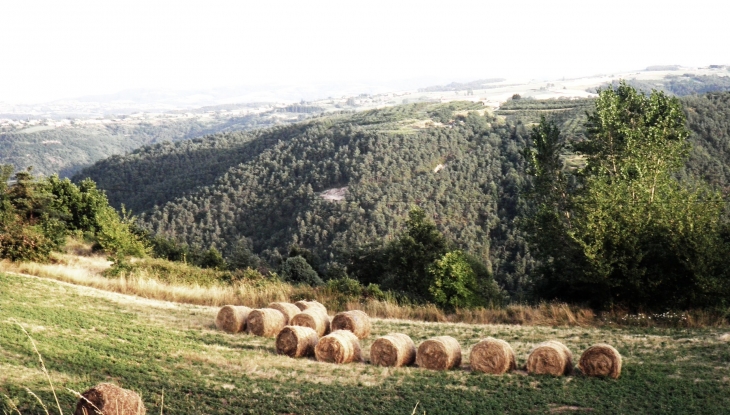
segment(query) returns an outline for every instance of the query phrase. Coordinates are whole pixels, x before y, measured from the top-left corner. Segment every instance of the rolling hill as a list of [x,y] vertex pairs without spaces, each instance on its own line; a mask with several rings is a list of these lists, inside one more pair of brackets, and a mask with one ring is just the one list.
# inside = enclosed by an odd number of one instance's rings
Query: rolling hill
[[[243,242],[272,264],[278,263],[292,245],[312,250],[321,260],[323,271],[330,264],[342,261],[360,247],[383,245],[402,230],[407,211],[416,205],[424,209],[447,238],[488,265],[498,282],[517,298],[530,284],[529,275],[534,264],[516,222],[524,203],[519,192],[525,179],[522,151],[529,136],[529,126],[544,115],[557,121],[569,141],[581,140],[584,112],[590,108],[591,100],[537,100],[523,99],[510,101],[493,114],[477,103],[455,102],[444,104],[419,103],[357,113],[316,118],[302,123],[244,133],[217,134],[196,140],[145,147],[128,155],[106,159],[82,171],[76,178],[91,177],[106,191],[113,205],[123,205],[140,214],[142,224],[154,234],[206,249],[213,246],[228,256]],[[697,176],[726,191],[730,180],[730,93],[714,93],[682,98],[692,135],[693,151],[682,176],[686,181]],[[344,196],[341,201],[323,197],[334,189]],[[566,167],[571,167],[571,154],[565,154]]]

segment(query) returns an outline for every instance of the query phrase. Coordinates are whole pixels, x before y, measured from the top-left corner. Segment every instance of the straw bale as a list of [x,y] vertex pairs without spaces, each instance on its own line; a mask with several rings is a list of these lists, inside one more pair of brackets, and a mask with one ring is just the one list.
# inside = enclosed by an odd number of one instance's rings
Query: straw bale
[[323,336],[329,333],[330,329],[330,318],[321,308],[309,308],[299,313],[292,318],[289,325],[308,327],[314,329],[319,336]]
[[588,376],[605,377],[616,379],[620,376],[622,364],[622,358],[618,351],[613,347],[607,344],[596,344],[585,351],[581,356],[578,366],[582,373]]
[[252,309],[244,306],[240,306],[226,305],[221,308],[216,317],[215,323],[218,329],[231,333],[237,333],[245,330],[248,315]]
[[370,351],[370,360],[372,364],[382,366],[392,366],[397,367],[410,365],[414,363],[416,356],[416,348],[414,342],[408,335],[401,333],[393,333],[380,337],[372,344]]
[[334,363],[342,363],[359,362],[362,360],[359,340],[352,332],[345,330],[337,330],[320,339],[315,348],[315,356],[318,361]]
[[327,310],[325,306],[322,304],[316,301],[309,301],[301,300],[294,303],[301,311],[304,311],[311,308],[320,308],[326,314],[327,314]]
[[286,318],[283,313],[276,309],[270,308],[252,310],[249,314],[247,322],[247,330],[252,334],[265,337],[274,337],[283,329],[286,324]]
[[281,302],[272,302],[266,307],[269,308],[279,310],[285,317],[285,325],[288,324],[291,319],[292,318],[301,311],[297,306],[291,303]]
[[94,415],[98,413],[120,415],[142,415],[146,414],[146,409],[139,394],[133,391],[125,389],[109,383],[100,383],[83,393],[76,406],[74,415]]
[[573,369],[572,354],[568,348],[563,344],[557,341],[547,341],[536,346],[530,353],[527,360],[526,366],[528,373],[535,374],[549,374],[555,376],[567,375],[571,374]]
[[461,348],[459,343],[455,338],[448,336],[439,336],[425,341],[419,345],[416,357],[416,364],[420,367],[436,370],[446,370],[460,366],[462,357]]
[[301,357],[314,356],[314,347],[318,344],[319,337],[315,331],[309,327],[295,326],[285,326],[279,333],[276,338],[276,349],[277,353],[296,358]]
[[504,340],[489,337],[477,343],[472,349],[470,355],[470,365],[473,370],[486,373],[495,374],[503,374],[516,368],[516,361],[515,354],[511,346]]
[[364,311],[357,310],[348,311],[339,313],[332,319],[331,326],[331,331],[340,330],[347,330],[352,332],[360,339],[366,338],[370,335],[371,327],[370,319]]

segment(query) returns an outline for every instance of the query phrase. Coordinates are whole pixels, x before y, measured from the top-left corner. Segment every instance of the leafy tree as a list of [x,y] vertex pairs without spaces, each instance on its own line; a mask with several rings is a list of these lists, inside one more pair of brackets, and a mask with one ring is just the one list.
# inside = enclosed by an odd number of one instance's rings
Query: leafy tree
[[[729,288],[722,261],[729,248],[723,236],[727,226],[723,219],[724,204],[720,195],[699,184],[681,184],[672,174],[682,167],[688,153],[687,132],[681,107],[677,99],[655,91],[647,96],[622,83],[618,88],[600,91],[594,110],[587,117],[587,140],[576,146],[587,156],[587,165],[578,177],[578,188],[563,188],[553,152],[560,147],[543,144],[557,141],[554,130],[543,125],[533,131],[534,153],[530,161],[535,193],[531,223],[533,232],[547,231],[532,239],[542,256],[545,273],[540,295],[549,297],[556,296],[575,301],[591,301],[594,305],[605,306],[617,303],[634,307],[686,307],[716,303]],[[561,204],[563,190],[568,190],[565,204]],[[548,185],[551,176],[557,185]]]
[[302,256],[294,256],[286,259],[281,268],[281,274],[285,281],[296,283],[304,283],[313,286],[318,286],[323,284],[323,282],[316,272]]
[[261,260],[253,251],[253,246],[251,240],[248,238],[242,238],[234,245],[232,250],[227,259],[229,267],[233,269],[247,269],[245,268],[257,269],[261,264]]
[[390,278],[386,283],[386,287],[414,294],[424,299],[430,298],[431,276],[428,271],[431,264],[447,252],[447,242],[443,235],[439,232],[434,223],[426,219],[425,212],[421,209],[414,206],[409,213],[406,222],[406,231],[388,247],[388,258]]
[[442,258],[437,260],[429,267],[428,271],[431,278],[431,284],[429,287],[429,291],[435,303],[443,307],[451,309],[459,307],[473,307],[484,304],[484,300],[478,296],[479,289],[476,275],[462,251],[457,250],[455,251],[447,252]]
[[146,256],[148,252],[148,248],[144,241],[132,231],[135,226],[135,218],[127,213],[123,206],[121,215],[109,205],[95,213],[95,221],[99,228],[95,233],[94,237],[102,250],[112,255],[119,256],[133,256],[142,257]]

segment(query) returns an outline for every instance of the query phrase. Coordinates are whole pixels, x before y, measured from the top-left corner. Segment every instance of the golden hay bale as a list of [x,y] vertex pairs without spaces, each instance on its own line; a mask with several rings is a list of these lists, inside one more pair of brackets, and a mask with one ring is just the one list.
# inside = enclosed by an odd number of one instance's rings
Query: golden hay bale
[[605,377],[616,379],[620,376],[622,363],[622,358],[618,351],[613,347],[607,344],[596,344],[585,351],[581,356],[578,366],[582,373],[588,376]]
[[315,331],[309,327],[295,326],[285,326],[279,333],[276,338],[276,349],[277,353],[296,358],[314,355],[314,349],[318,342],[319,337]]
[[139,394],[133,391],[121,388],[115,385],[108,383],[100,383],[83,393],[77,404],[74,415],[92,415],[100,413],[106,414],[133,415],[145,415],[146,409]]
[[294,316],[290,321],[290,325],[306,327],[312,328],[319,336],[323,336],[329,333],[330,329],[330,318],[325,312],[318,308],[311,308],[303,311]]
[[215,324],[218,329],[231,333],[241,332],[245,330],[246,322],[248,315],[252,309],[244,306],[240,306],[226,305],[221,308],[216,317]]
[[283,329],[286,324],[286,318],[283,313],[276,309],[270,308],[263,308],[250,311],[247,321],[247,330],[252,334],[265,337],[274,337]]
[[370,360],[372,364],[382,366],[391,366],[398,367],[411,365],[415,361],[416,355],[416,348],[414,342],[408,335],[401,333],[393,333],[380,337],[372,344],[370,351]]
[[503,374],[516,368],[516,361],[515,354],[511,346],[503,340],[489,337],[477,343],[472,349],[470,355],[470,365],[473,370],[486,373],[495,374]]
[[325,312],[325,314],[327,314],[327,310],[325,306],[322,304],[316,301],[308,301],[302,300],[294,303],[301,311],[304,311],[311,308],[318,308]]
[[419,345],[416,357],[416,362],[419,367],[437,370],[446,370],[457,367],[461,364],[462,357],[460,344],[455,338],[448,336],[439,336],[425,341]]
[[365,312],[358,310],[353,310],[339,313],[332,319],[331,326],[331,331],[340,330],[346,330],[350,331],[360,339],[366,338],[370,335],[371,327],[370,318]]
[[342,363],[359,362],[362,360],[361,355],[361,350],[359,340],[351,331],[343,330],[337,330],[320,339],[315,348],[315,356],[318,361],[334,363]]
[[272,302],[266,307],[271,309],[275,309],[281,312],[285,317],[285,325],[288,324],[291,319],[292,318],[301,311],[298,307],[291,303],[281,302]]
[[557,341],[547,341],[536,346],[530,353],[527,360],[526,366],[528,373],[535,374],[549,374],[554,376],[558,376],[571,374],[573,369],[572,358],[572,354],[568,348],[563,344]]

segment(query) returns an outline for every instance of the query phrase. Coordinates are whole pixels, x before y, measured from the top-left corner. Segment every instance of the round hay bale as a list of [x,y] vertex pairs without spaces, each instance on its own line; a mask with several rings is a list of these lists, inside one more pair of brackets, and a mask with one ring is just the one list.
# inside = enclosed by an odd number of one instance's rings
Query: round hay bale
[[622,358],[618,351],[613,347],[607,344],[596,344],[585,351],[581,356],[578,367],[585,376],[608,377],[616,379],[620,376],[622,364]]
[[370,335],[371,327],[370,318],[365,312],[358,310],[353,310],[339,313],[332,319],[331,326],[331,331],[340,330],[346,330],[350,331],[360,339],[366,338]]
[[315,347],[318,343],[319,337],[315,331],[309,327],[295,326],[285,326],[279,333],[276,338],[276,350],[278,354],[282,354],[291,357],[296,358],[300,357],[313,356]]
[[351,331],[343,330],[337,330],[320,339],[315,348],[315,355],[317,360],[323,362],[336,363],[340,364],[342,363],[359,362],[362,360],[361,355],[361,350],[359,340]]
[[231,333],[237,333],[245,330],[248,315],[252,309],[244,306],[240,306],[226,305],[221,308],[216,317],[215,324],[218,329]]
[[303,311],[294,316],[290,321],[290,325],[297,326],[308,327],[314,330],[319,336],[323,336],[329,333],[330,329],[330,319],[328,315],[319,308],[311,308]]
[[419,345],[416,357],[416,362],[419,367],[436,370],[448,370],[452,368],[457,367],[461,364],[462,355],[460,346],[458,342],[455,338],[448,336],[440,336],[425,341]]
[[516,368],[516,359],[514,351],[506,341],[489,337],[477,343],[472,349],[470,355],[470,365],[473,370],[486,373],[495,374],[503,374]]
[[125,389],[109,383],[101,383],[84,392],[78,402],[75,410],[74,415],[89,415],[101,413],[106,414],[133,415],[142,415],[146,414],[146,409],[139,394],[133,391]]
[[292,318],[301,311],[298,307],[291,303],[281,302],[272,302],[266,307],[271,309],[275,309],[281,312],[285,317],[285,325],[288,324],[291,319]]
[[547,374],[555,376],[567,375],[571,374],[573,369],[572,358],[572,354],[568,348],[563,344],[557,341],[547,341],[536,346],[530,353],[527,360],[526,366],[528,373],[535,374]]
[[283,329],[286,324],[286,318],[283,313],[278,310],[271,308],[263,308],[250,311],[247,321],[247,330],[252,334],[265,337],[274,337]]
[[414,363],[416,356],[416,348],[414,342],[408,335],[401,333],[393,333],[380,337],[372,344],[370,351],[370,360],[372,364],[382,366],[389,366],[398,367],[410,365]]
[[304,311],[311,308],[318,308],[322,310],[326,314],[327,314],[327,310],[325,306],[322,304],[316,301],[309,301],[301,300],[294,303],[301,311]]

